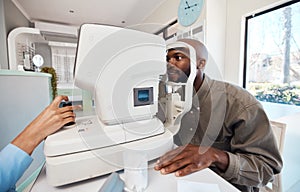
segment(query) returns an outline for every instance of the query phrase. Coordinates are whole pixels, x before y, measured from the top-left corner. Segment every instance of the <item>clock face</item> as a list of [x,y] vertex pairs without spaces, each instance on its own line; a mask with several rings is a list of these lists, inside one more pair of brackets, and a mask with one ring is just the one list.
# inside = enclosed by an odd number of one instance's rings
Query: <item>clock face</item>
[[44,61],[42,56],[37,54],[38,55],[34,55],[34,57],[32,59],[34,65],[38,67],[41,67],[43,65]]
[[203,0],[181,0],[178,9],[178,22],[183,26],[189,26],[193,24],[198,18],[200,15],[203,5]]

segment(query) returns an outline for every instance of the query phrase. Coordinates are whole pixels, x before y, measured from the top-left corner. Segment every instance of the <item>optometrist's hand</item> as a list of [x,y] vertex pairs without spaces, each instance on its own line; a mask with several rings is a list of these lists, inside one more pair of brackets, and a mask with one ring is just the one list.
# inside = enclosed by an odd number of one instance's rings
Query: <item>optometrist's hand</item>
[[179,147],[166,153],[166,154],[159,158],[154,168],[156,170],[161,172],[161,174],[167,174],[175,172],[175,176],[179,177],[180,176],[184,176],[192,173],[209,167],[214,164],[221,170],[224,171],[227,169],[229,161],[227,153],[223,151],[210,147],[202,147],[190,144]]
[[30,155],[33,151],[39,144],[42,141],[49,135],[55,132],[61,128],[66,124],[70,122],[75,122],[75,115],[74,111],[82,107],[78,105],[76,106],[68,106],[60,108],[59,109],[59,105],[63,100],[68,101],[68,96],[57,96],[50,105],[45,108],[22,132],[14,139],[11,143],[15,145]]

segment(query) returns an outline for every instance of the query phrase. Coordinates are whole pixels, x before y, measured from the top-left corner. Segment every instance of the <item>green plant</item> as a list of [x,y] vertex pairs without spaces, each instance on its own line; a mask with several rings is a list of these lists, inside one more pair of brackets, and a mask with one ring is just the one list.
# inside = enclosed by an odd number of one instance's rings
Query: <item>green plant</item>
[[299,85],[280,84],[260,83],[251,83],[249,91],[259,100],[262,101],[277,103],[287,104],[300,106],[300,89]]
[[51,81],[52,91],[52,99],[54,99],[57,95],[57,77],[55,69],[52,67],[43,67],[41,70],[41,72],[48,73],[52,75]]

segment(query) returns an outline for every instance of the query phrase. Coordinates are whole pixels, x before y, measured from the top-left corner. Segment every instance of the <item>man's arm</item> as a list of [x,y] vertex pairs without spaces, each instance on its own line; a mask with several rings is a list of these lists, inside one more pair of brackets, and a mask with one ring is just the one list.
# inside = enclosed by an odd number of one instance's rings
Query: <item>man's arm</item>
[[256,187],[266,185],[273,178],[274,174],[279,173],[282,167],[282,160],[269,120],[262,107],[258,104],[247,108],[247,109],[240,113],[239,117],[235,120],[234,129],[235,133],[231,141],[231,152],[227,152],[229,156],[229,166],[225,173],[218,173],[221,175],[227,180],[238,185],[244,185]]
[[191,145],[180,147],[167,153],[159,159],[155,167],[156,170],[160,170],[162,174],[165,174],[175,172],[176,176],[181,176],[209,167],[210,165],[214,165],[218,168],[217,171],[220,175],[230,182],[239,185],[245,185],[251,187],[256,187],[267,184],[272,179],[275,174],[279,173],[282,167],[282,160],[278,150],[274,136],[271,129],[269,121],[264,111],[261,107],[255,105],[240,113],[238,119],[229,122],[235,122],[230,129],[234,131],[233,137],[229,144],[231,149],[230,152],[219,150],[214,148],[202,147]]
[[175,172],[175,176],[184,176],[197,171],[210,167],[211,165],[215,165],[217,168],[223,172],[225,172],[228,166],[229,162],[228,154],[221,150],[216,149],[212,147],[203,147],[189,144],[189,145],[179,147],[167,153],[159,159],[154,169],[159,170],[162,174],[166,174],[170,173]]

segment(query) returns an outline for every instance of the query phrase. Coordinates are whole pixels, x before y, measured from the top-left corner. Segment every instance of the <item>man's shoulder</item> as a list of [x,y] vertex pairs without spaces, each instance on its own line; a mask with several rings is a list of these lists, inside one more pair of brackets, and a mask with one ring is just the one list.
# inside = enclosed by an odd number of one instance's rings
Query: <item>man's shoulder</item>
[[212,79],[210,80],[214,83],[212,84],[218,85],[215,87],[222,87],[224,90],[229,91],[230,94],[231,91],[244,94],[248,95],[252,95],[251,93],[246,90],[246,89],[242,87],[237,84],[232,83],[232,82],[217,80],[212,80]]
[[214,89],[218,89],[220,91],[224,91],[224,92],[229,100],[234,100],[239,102],[237,103],[243,103],[241,104],[247,105],[250,103],[254,104],[259,103],[257,99],[248,91],[244,88],[238,85],[231,82],[216,80],[211,80],[213,85]]

